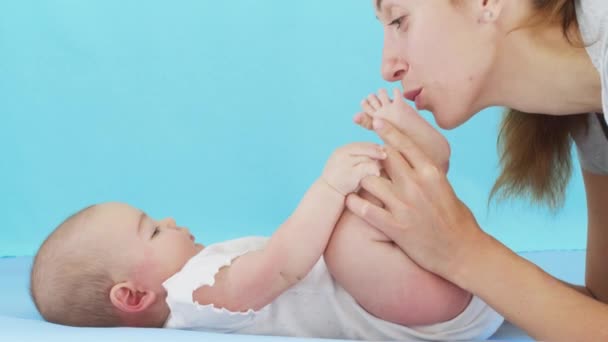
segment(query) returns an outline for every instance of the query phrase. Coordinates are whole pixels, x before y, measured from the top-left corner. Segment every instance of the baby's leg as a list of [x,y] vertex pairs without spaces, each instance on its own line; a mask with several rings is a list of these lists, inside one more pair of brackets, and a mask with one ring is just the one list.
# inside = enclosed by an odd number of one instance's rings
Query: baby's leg
[[[442,278],[422,269],[416,264],[397,246],[383,234],[346,209],[337,224],[324,255],[329,270],[338,283],[346,289],[363,308],[378,318],[407,326],[432,324],[449,320],[464,310],[470,301],[471,295],[467,292]],[[361,196],[369,200],[375,200],[371,195],[361,192]]]
[[362,101],[362,106],[363,112],[356,115],[354,119],[356,123],[368,129],[372,129],[372,118],[381,118],[390,122],[405,134],[409,136],[442,171],[447,172],[450,153],[450,147],[445,137],[420,115],[417,111],[404,101],[403,96],[396,90],[393,95],[395,97],[391,100],[385,90],[381,89],[378,93],[378,95],[372,94]]
[[[366,310],[379,318],[399,324],[411,326],[431,324],[449,320],[464,310],[470,301],[471,295],[453,284],[419,267],[404,252],[382,233],[358,217],[346,210],[337,224],[325,253],[325,260],[332,275],[357,301]],[[404,101],[400,94],[396,92],[392,101],[383,89],[378,95],[372,95],[362,102],[364,112],[357,115],[354,121],[371,130],[371,121],[374,117],[386,119],[392,123],[399,129],[413,138],[422,150],[443,170],[447,171],[450,149],[446,139]],[[359,195],[372,202],[379,203],[373,196],[362,191]]]

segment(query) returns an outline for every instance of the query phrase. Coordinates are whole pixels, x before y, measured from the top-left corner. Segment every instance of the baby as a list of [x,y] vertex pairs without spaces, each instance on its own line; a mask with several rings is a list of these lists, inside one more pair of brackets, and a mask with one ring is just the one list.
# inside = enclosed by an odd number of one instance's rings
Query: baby
[[[232,333],[369,340],[462,340],[485,339],[495,332],[503,319],[481,300],[439,277],[421,269],[385,236],[345,209],[345,196],[358,190],[362,178],[381,175],[382,162],[387,156],[383,147],[372,143],[353,143],[336,150],[328,160],[321,175],[310,187],[293,213],[270,238],[247,237],[206,246],[197,243],[186,227],[179,227],[173,219],[155,220],[136,208],[121,203],[105,203],[86,208],[65,220],[43,243],[34,260],[31,277],[32,298],[41,314],[47,321],[74,326],[116,326],[161,327]],[[371,117],[382,117],[396,124],[406,133],[422,134],[439,165],[448,166],[449,148],[443,137],[414,112],[399,95],[391,101],[384,90],[377,96],[371,96],[364,104],[364,112],[354,120],[367,128]]]

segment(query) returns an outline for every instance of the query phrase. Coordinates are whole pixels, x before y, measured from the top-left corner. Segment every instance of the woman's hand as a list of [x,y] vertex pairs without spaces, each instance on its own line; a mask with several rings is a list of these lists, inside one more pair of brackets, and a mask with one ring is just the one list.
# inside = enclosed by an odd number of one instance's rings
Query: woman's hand
[[489,238],[479,227],[472,213],[457,197],[443,172],[416,146],[412,140],[386,121],[374,119],[374,129],[386,144],[387,157],[384,161],[384,168],[390,179],[372,176],[365,177],[360,185],[384,204],[384,208],[369,202],[354,194],[348,195],[346,204],[350,210],[390,237],[411,258],[422,267],[458,284],[458,268],[465,267],[470,257],[474,258],[479,244]]

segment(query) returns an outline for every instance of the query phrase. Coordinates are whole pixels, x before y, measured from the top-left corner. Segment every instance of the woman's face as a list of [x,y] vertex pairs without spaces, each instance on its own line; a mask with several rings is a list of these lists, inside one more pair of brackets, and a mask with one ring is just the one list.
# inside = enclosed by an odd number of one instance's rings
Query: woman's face
[[486,106],[483,97],[483,92],[495,55],[495,27],[486,7],[487,0],[462,0],[455,6],[451,0],[373,0],[373,4],[377,11],[377,16],[384,27],[384,43],[381,72],[384,79],[391,82],[401,82],[405,97],[415,101],[418,108],[428,110],[432,112],[438,125],[446,130],[460,125]]

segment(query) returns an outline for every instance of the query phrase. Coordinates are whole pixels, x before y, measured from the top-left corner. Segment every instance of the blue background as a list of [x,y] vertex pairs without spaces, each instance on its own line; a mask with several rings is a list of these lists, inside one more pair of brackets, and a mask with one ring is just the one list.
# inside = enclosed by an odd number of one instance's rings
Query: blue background
[[[333,149],[348,142],[379,140],[352,123],[352,115],[358,111],[360,100],[381,87],[393,87],[382,80],[379,73],[383,30],[376,20],[370,1],[336,0],[240,0],[222,1],[200,0],[162,1],[0,0],[0,219],[0,255],[32,255],[46,236],[63,219],[84,206],[103,201],[126,201],[157,217],[172,216],[206,244],[244,235],[270,235],[290,214],[311,182],[318,176]],[[483,112],[458,129],[445,132],[453,151],[449,177],[459,195],[472,209],[483,228],[517,251],[565,249],[583,249],[585,244],[586,210],[580,172],[576,169],[565,208],[555,215],[521,201],[487,207],[487,195],[497,174],[496,137],[501,110],[494,107]]]

